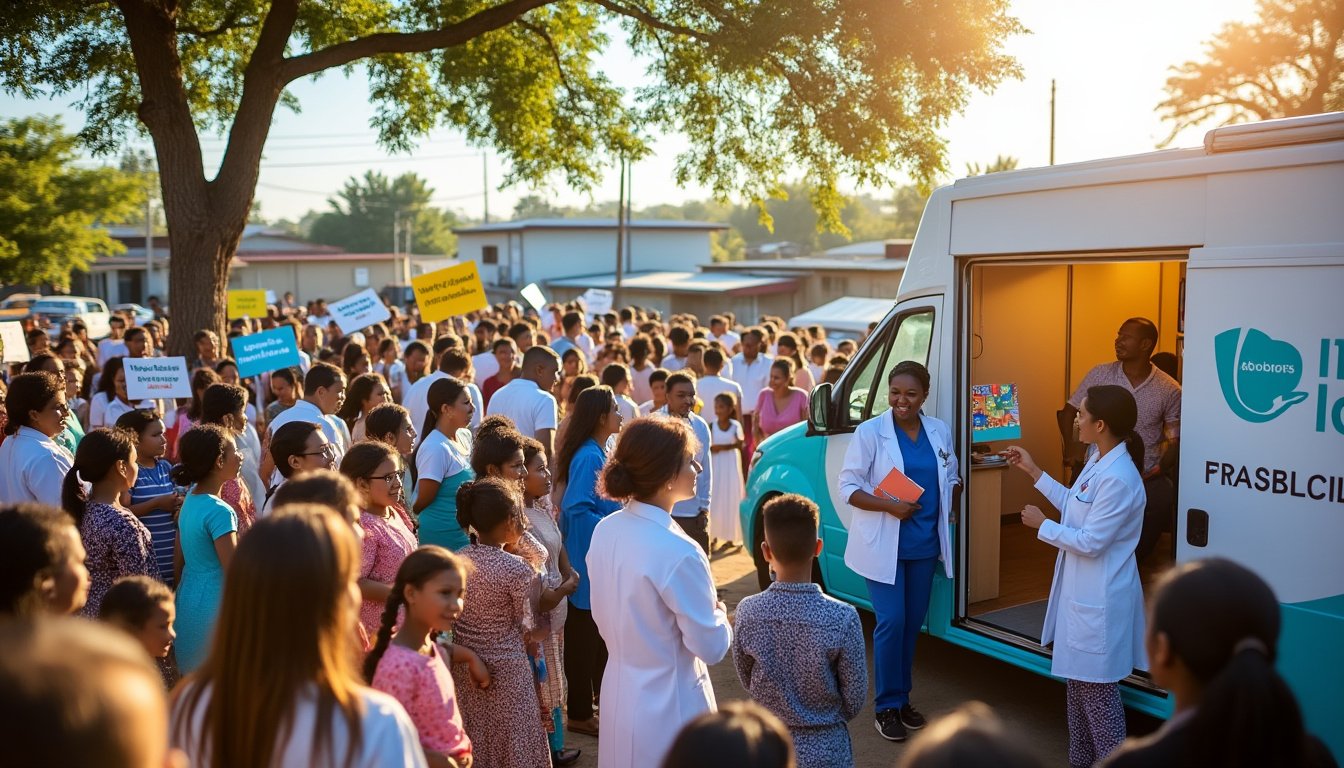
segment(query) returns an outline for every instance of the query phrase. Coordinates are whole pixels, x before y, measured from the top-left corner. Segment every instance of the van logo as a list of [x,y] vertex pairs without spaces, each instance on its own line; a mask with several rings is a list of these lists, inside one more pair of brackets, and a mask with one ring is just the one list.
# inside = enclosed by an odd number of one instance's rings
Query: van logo
[[1214,340],[1216,366],[1223,396],[1234,414],[1248,422],[1261,423],[1273,420],[1293,405],[1307,399],[1309,393],[1295,390],[1302,378],[1302,356],[1292,344],[1274,339],[1256,329],[1233,328],[1218,334]]

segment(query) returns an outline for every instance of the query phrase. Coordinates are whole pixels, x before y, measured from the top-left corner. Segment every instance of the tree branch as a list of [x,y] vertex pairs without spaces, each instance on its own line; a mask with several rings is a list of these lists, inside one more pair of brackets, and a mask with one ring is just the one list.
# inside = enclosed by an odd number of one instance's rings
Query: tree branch
[[214,37],[233,30],[252,27],[254,24],[240,21],[240,13],[235,9],[231,9],[218,26],[209,29],[187,25],[178,25],[177,30],[180,34],[186,34],[204,39]]
[[519,21],[521,26],[541,38],[547,46],[555,66],[563,88],[568,96],[570,102],[578,111],[592,116],[590,112],[582,108],[578,94],[569,79],[568,75],[565,70],[560,52],[552,37],[547,30],[540,26],[524,19]]
[[624,6],[611,0],[592,0],[598,5],[615,13],[638,21],[652,28],[675,34],[687,36],[707,43],[713,39],[712,34],[699,30],[663,21],[642,9]]
[[375,55],[393,53],[421,53],[456,46],[489,32],[508,25],[529,11],[550,4],[556,0],[511,0],[480,12],[462,21],[442,29],[407,33],[380,33],[340,43],[306,54],[286,59],[281,74],[281,81],[286,84],[308,75]]

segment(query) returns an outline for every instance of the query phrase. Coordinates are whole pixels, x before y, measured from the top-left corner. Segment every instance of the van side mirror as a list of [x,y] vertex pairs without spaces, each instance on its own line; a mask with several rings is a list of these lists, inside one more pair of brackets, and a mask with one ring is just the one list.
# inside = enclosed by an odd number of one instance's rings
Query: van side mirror
[[829,426],[833,384],[829,382],[823,382],[815,387],[809,396],[809,433],[819,433],[824,434],[829,432]]

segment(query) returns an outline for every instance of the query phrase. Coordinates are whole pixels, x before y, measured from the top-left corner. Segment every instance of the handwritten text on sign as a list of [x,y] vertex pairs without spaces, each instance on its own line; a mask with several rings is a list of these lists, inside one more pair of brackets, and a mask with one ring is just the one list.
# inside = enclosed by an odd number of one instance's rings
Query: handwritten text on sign
[[243,317],[262,318],[267,315],[267,303],[266,298],[267,290],[229,290],[227,297],[227,313],[229,320]]
[[390,319],[391,313],[373,289],[367,289],[348,297],[327,305],[333,318],[344,334],[349,334],[367,327]]
[[422,319],[428,322],[437,322],[485,308],[489,304],[474,261],[468,261],[460,264],[413,278],[412,284]]
[[133,401],[191,397],[190,375],[185,357],[142,358],[128,358],[123,358],[128,397]]
[[290,325],[255,334],[232,338],[230,342],[239,371],[240,377],[245,378],[287,367],[297,367],[301,365],[295,333]]
[[0,358],[5,362],[27,362],[31,359],[23,328],[19,321],[0,323]]

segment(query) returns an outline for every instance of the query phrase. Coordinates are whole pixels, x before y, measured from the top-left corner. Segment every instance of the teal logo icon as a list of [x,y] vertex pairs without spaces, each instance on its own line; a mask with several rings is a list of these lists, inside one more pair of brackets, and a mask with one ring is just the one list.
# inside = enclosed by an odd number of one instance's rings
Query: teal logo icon
[[1301,380],[1303,368],[1301,354],[1292,344],[1273,339],[1259,330],[1235,328],[1219,333],[1214,340],[1215,358],[1221,389],[1227,403],[1234,414],[1246,421],[1260,423],[1271,421],[1293,405],[1306,399],[1309,393],[1295,390]]

